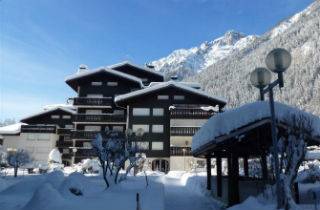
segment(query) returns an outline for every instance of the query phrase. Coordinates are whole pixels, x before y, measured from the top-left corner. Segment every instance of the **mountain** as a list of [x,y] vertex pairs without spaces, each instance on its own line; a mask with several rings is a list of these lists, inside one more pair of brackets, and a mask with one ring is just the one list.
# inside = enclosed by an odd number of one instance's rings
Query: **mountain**
[[[223,58],[215,60],[210,66],[200,62],[196,64],[203,67],[198,74],[198,68],[189,70],[193,72],[184,75],[184,80],[200,83],[204,89],[213,95],[222,96],[226,98],[228,102],[228,107],[235,107],[258,99],[258,90],[250,85],[249,76],[255,67],[265,66],[265,57],[273,48],[284,48],[291,52],[292,58],[292,62],[290,68],[284,73],[285,87],[280,91],[275,89],[276,100],[304,109],[320,116],[320,1],[316,0],[311,5],[301,12],[284,21],[281,22],[271,30],[260,36],[250,36],[255,37],[246,42],[242,48],[236,48],[236,43],[249,36],[244,36],[237,41],[229,48],[233,48]],[[161,65],[166,68],[160,68],[161,59],[152,63],[161,71],[170,72],[183,72],[184,64],[190,62],[188,59],[182,58],[183,62],[169,62]],[[205,57],[210,60],[209,54],[207,54]],[[180,64],[181,70],[176,69]],[[225,36],[218,39],[224,39]],[[174,59],[179,61],[179,58]],[[172,54],[166,58],[168,59]]]
[[195,47],[188,49],[182,49],[176,50],[166,57],[160,59],[156,61],[151,62],[155,69],[166,74],[169,77],[173,75],[177,75],[181,79],[187,76],[192,76],[198,73],[233,53],[245,48],[252,42],[257,39],[257,36],[251,35],[252,36],[247,36],[242,33],[232,30],[227,32],[221,37],[209,42],[202,43],[199,47]]

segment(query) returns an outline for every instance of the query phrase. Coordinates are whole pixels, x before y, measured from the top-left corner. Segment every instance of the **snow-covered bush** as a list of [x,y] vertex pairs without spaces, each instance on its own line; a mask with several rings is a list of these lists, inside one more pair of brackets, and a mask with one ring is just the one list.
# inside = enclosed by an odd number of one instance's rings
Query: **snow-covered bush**
[[[100,133],[96,137],[92,142],[92,146],[96,153],[98,157],[103,174],[103,178],[108,188],[109,186],[109,182],[107,176],[113,177],[115,183],[124,179],[129,172],[134,168],[142,169],[146,159],[145,155],[139,152],[139,151],[135,146],[133,148],[128,136],[124,136],[123,133],[114,131],[109,131],[104,139]],[[122,168],[125,168],[125,162],[129,160],[129,164],[127,168],[125,173],[119,179],[119,173]]]
[[18,168],[22,166],[26,165],[26,164],[31,162],[31,158],[29,154],[26,150],[20,149],[16,149],[18,150],[9,151],[7,157],[7,161],[10,166],[14,167],[14,176],[17,177]]
[[307,161],[305,162],[300,166],[298,174],[296,180],[297,181],[301,183],[313,183],[317,181],[320,181],[320,162],[319,160],[315,160],[313,161]]
[[55,148],[51,150],[48,157],[48,161],[49,165],[51,163],[57,163],[62,164],[61,154],[57,148]]
[[5,149],[4,149],[2,145],[0,145],[0,166],[3,167],[1,166],[6,166],[7,164],[7,153]]

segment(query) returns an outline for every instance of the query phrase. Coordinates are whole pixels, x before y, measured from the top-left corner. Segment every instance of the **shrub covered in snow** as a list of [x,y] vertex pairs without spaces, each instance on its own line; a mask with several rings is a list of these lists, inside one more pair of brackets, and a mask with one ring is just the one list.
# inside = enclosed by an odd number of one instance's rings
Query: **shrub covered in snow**
[[298,175],[296,180],[301,183],[313,183],[317,181],[320,181],[320,161],[318,160],[315,160],[311,161],[307,161],[302,164],[299,169]]
[[26,165],[26,164],[31,162],[31,158],[29,154],[26,150],[20,149],[13,151],[9,151],[7,157],[8,164],[13,167],[14,167],[14,174],[15,178],[17,176],[18,168],[22,166]]
[[49,165],[51,163],[55,163],[62,164],[61,154],[57,148],[55,148],[51,150],[48,157],[48,161]]

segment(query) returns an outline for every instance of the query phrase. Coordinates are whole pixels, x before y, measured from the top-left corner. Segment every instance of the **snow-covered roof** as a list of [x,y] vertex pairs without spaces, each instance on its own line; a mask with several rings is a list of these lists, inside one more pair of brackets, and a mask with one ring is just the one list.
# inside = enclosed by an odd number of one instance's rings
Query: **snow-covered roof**
[[100,72],[104,72],[112,74],[120,77],[123,78],[139,83],[142,88],[143,86],[142,81],[140,78],[124,73],[114,70],[110,68],[102,67],[101,67],[94,70],[85,71],[71,75],[67,77],[66,77],[65,81],[67,82],[73,80],[75,80],[92,75]]
[[[211,117],[201,128],[193,137],[192,144],[192,152],[207,144],[211,142],[215,144],[215,139],[220,136],[226,135],[237,129],[260,120],[265,119],[270,117],[270,110],[268,101],[261,101],[257,102],[246,104],[237,108],[228,110],[222,113],[219,113]],[[311,120],[313,128],[313,136],[320,136],[320,118],[316,116],[293,107],[280,103],[275,102],[275,111],[276,119],[280,121],[284,121],[290,114],[297,114],[302,115]]]
[[1,127],[0,128],[0,134],[5,135],[10,135],[19,134],[21,130],[21,126],[24,125],[28,125],[24,123],[16,123],[14,124]]
[[160,83],[157,85],[152,86],[139,90],[125,94],[116,96],[115,99],[115,101],[116,103],[122,101],[138,96],[144,94],[152,92],[165,88],[172,86],[186,91],[200,96],[208,98],[208,99],[217,101],[223,104],[226,104],[226,100],[217,97],[213,97],[202,91],[185,85],[178,82],[172,81],[167,81],[169,82],[164,82]]
[[127,65],[129,65],[136,68],[144,71],[147,72],[158,75],[159,76],[163,77],[163,74],[159,72],[153,70],[149,68],[137,65],[132,63],[133,62],[128,61],[124,61],[122,62],[108,66],[108,68],[111,68],[112,69]]
[[[197,89],[201,89],[201,85],[199,83],[193,82],[187,82],[175,81],[177,82],[184,85]],[[151,82],[148,87],[149,87],[160,84],[160,83],[164,83],[162,82]]]
[[61,110],[71,114],[76,114],[76,111],[74,110],[72,110],[68,108],[60,107],[56,107],[56,108],[44,110],[40,112],[30,115],[21,119],[20,121],[24,121],[31,118],[42,115],[48,113],[58,110]]
[[42,108],[45,110],[49,110],[57,108],[61,107],[59,108],[64,108],[72,110],[73,110],[77,109],[71,104],[48,104],[50,105],[46,105]]

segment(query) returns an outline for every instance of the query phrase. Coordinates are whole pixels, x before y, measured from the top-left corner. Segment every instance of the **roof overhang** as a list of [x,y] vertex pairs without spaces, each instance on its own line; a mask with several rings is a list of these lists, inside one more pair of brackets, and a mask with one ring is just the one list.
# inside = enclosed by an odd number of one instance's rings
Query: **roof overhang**
[[90,70],[79,73],[66,77],[65,81],[70,87],[76,91],[77,91],[78,84],[79,80],[81,80],[88,77],[102,73],[103,74],[110,74],[123,79],[137,83],[140,87],[144,87],[144,86],[140,78],[124,73],[111,69],[109,68],[101,67],[94,70]]

